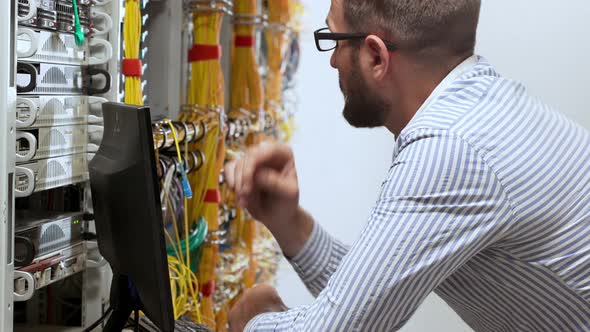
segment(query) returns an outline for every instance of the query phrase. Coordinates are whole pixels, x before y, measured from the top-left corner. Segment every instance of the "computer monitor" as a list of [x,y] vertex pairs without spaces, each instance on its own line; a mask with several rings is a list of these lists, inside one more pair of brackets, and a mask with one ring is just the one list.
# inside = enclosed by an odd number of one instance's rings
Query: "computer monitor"
[[111,307],[113,311],[104,331],[122,331],[132,311],[140,310],[164,332],[174,331],[174,322],[168,266],[163,229],[162,213],[156,169],[155,156],[149,108],[112,103],[105,103],[103,107],[104,125],[104,134],[101,146],[89,166],[92,197],[99,249],[103,257],[109,262],[113,272],[113,282],[111,288]]

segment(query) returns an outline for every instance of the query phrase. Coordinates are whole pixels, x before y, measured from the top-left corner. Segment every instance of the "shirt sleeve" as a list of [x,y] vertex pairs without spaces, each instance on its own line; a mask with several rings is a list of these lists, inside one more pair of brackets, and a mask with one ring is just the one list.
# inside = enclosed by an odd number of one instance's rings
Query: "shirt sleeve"
[[330,236],[318,223],[315,223],[310,237],[304,246],[296,256],[289,261],[299,276],[313,296],[317,297],[321,291],[325,288],[331,276],[335,272],[343,258],[350,248]]
[[[361,236],[341,261],[325,287],[311,305],[297,308],[281,313],[264,314],[256,317],[247,327],[246,331],[388,331],[400,329],[409,319],[428,294],[470,259],[502,238],[512,217],[510,203],[493,171],[479,154],[464,141],[445,131],[435,132],[425,130],[411,133],[406,137],[384,183],[379,199]],[[312,276],[318,274],[319,267],[309,268]],[[319,256],[323,265],[329,256]]]

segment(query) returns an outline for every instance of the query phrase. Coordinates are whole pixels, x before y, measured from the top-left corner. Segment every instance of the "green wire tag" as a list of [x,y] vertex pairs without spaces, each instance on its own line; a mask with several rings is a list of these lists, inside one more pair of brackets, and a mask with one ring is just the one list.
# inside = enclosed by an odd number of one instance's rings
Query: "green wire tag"
[[81,27],[79,16],[79,14],[77,4],[77,0],[72,0],[73,9],[74,13],[75,25],[75,34],[74,32],[75,42],[78,47],[79,47],[83,46],[85,41],[85,37]]

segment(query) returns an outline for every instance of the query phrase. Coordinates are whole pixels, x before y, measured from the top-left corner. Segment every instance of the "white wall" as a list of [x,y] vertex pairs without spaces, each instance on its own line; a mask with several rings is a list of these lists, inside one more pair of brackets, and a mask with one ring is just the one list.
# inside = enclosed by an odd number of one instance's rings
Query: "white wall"
[[590,38],[588,34],[590,30],[590,2],[583,0],[556,1],[552,0],[484,0],[479,33],[478,53],[483,55],[494,64],[503,75],[523,82],[528,88],[530,93],[540,97],[547,103],[556,107],[590,129],[590,103],[587,97],[590,93]]
[[[302,193],[301,202],[329,232],[350,244],[354,241],[367,218],[377,196],[380,184],[389,166],[394,139],[386,130],[360,130],[350,128],[343,119],[341,113],[343,101],[338,87],[337,72],[329,66],[329,53],[318,53],[315,48],[311,31],[322,26],[330,4],[328,0],[318,1],[306,0],[307,13],[306,20],[307,33],[302,37],[303,56],[298,80],[300,101],[298,119],[299,128],[293,142],[296,155]],[[503,75],[525,82],[531,93],[540,97],[590,128],[590,103],[587,97],[590,92],[590,39],[587,34],[590,30],[590,3],[586,0],[570,0],[562,2],[551,0],[483,0],[477,53],[486,56]],[[402,331],[408,332],[431,331],[471,331],[437,296],[431,296]],[[309,303],[313,300],[286,262],[279,274],[279,290],[288,305],[293,306]]]

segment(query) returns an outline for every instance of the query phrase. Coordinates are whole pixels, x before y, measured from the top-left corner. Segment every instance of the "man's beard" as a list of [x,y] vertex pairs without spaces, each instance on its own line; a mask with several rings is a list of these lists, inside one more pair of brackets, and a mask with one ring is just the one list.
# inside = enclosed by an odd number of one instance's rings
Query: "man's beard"
[[389,110],[387,103],[382,100],[368,87],[366,82],[360,72],[360,68],[357,57],[353,54],[352,69],[345,90],[341,77],[340,80],[340,86],[345,98],[345,104],[343,112],[343,116],[351,126],[358,128],[372,128],[384,126],[386,115]]

